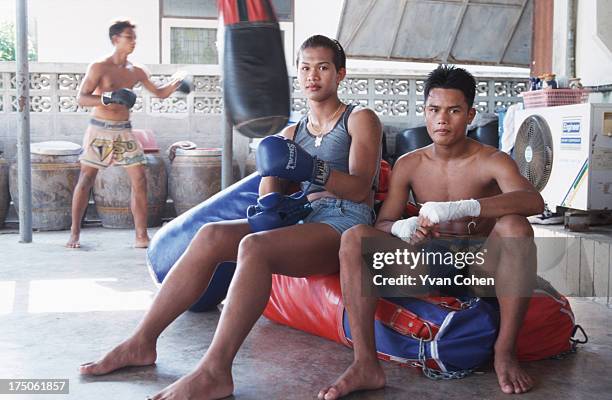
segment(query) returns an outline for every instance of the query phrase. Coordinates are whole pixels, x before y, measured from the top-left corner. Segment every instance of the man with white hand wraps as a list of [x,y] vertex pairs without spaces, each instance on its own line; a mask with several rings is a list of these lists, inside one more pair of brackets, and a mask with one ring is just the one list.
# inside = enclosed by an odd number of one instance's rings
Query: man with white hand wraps
[[[486,238],[486,265],[495,268],[496,293],[500,307],[501,319],[499,335],[495,344],[495,356],[494,365],[500,387],[504,393],[524,393],[533,386],[533,381],[519,365],[515,351],[515,343],[529,300],[526,296],[535,281],[535,263],[519,261],[534,260],[533,246],[512,246],[523,238],[522,243],[530,242],[534,232],[525,217],[542,212],[544,205],[542,197],[520,173],[514,161],[504,153],[466,137],[467,126],[476,114],[473,106],[476,83],[472,75],[462,69],[443,65],[431,72],[425,83],[425,116],[428,132],[434,144],[407,154],[398,159],[393,169],[388,194],[374,227],[358,225],[343,233],[340,254],[340,273],[344,303],[348,313],[355,353],[353,364],[332,385],[319,392],[319,399],[336,399],[356,390],[372,387],[372,381],[379,387],[385,386],[385,375],[377,359],[374,335],[374,320],[377,298],[365,296],[362,291],[362,264],[361,243],[363,238],[396,236],[413,245],[426,245],[431,238]],[[417,203],[423,204],[417,217],[401,219],[411,191]]]

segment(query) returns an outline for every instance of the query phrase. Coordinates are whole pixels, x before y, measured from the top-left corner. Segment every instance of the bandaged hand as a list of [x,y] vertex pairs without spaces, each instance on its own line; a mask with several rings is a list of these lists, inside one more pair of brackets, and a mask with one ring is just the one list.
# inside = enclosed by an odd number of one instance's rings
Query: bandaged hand
[[467,217],[479,217],[481,210],[480,204],[477,200],[472,199],[466,200],[444,202],[427,202],[420,208],[419,217],[423,217],[433,224],[455,220]]
[[403,240],[410,242],[418,227],[418,217],[411,217],[409,218],[396,221],[392,226],[391,230],[391,234]]

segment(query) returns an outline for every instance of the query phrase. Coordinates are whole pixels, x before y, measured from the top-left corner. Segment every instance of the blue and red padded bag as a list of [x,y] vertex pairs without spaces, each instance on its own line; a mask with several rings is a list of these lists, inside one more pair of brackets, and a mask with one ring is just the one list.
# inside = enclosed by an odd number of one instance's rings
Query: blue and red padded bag
[[[537,287],[534,292],[517,338],[517,357],[522,361],[534,361],[558,356],[575,351],[578,344],[586,343],[588,338],[583,328],[575,323],[575,318],[569,300],[558,292],[551,284],[538,276]],[[582,340],[576,339],[575,335],[579,332],[584,336]]]
[[[421,366],[428,377],[435,378],[462,377],[493,355],[493,345],[497,335],[497,323],[499,315],[495,302],[481,299],[461,299],[450,297],[428,297],[419,299],[413,298],[380,299],[376,312],[375,331],[379,358],[404,364]],[[351,334],[348,323],[348,316],[344,311],[338,274],[323,276],[313,276],[306,278],[297,278],[273,275],[272,291],[264,316],[276,322],[350,346]],[[574,351],[577,344],[588,340],[579,341],[573,338],[577,330],[583,332],[579,325],[575,324],[569,302],[551,287],[542,284],[543,280],[539,279],[538,286],[531,301],[517,340],[517,354],[520,361],[531,361],[549,358]]]
[[[468,374],[491,358],[498,330],[498,315],[494,307],[478,298],[463,299],[451,298],[425,298],[404,298],[380,299],[376,312],[375,333],[378,356],[382,359],[421,367],[426,375],[431,378],[460,378]],[[347,312],[343,318],[343,326],[347,340],[350,344],[351,336]]]
[[[430,297],[421,299],[409,298],[380,299],[376,313],[375,330],[377,349],[379,358],[413,366],[420,366],[426,375],[433,378],[458,378],[466,375],[472,370],[490,359],[497,334],[498,314],[493,306],[476,298],[463,300],[450,297]],[[297,278],[273,275],[272,294],[263,315],[271,320],[351,346],[351,334],[348,322],[348,315],[344,312],[338,274],[323,276],[314,276],[306,278]]]

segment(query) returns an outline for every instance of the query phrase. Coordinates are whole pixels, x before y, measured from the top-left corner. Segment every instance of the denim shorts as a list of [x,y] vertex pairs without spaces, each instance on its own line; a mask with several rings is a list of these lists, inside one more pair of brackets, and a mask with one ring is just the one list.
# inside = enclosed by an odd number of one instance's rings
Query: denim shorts
[[372,225],[375,219],[375,215],[373,209],[366,204],[353,202],[348,200],[326,197],[311,202],[313,210],[303,221],[303,223],[323,223],[330,226],[340,234],[352,227],[359,224],[363,224]]

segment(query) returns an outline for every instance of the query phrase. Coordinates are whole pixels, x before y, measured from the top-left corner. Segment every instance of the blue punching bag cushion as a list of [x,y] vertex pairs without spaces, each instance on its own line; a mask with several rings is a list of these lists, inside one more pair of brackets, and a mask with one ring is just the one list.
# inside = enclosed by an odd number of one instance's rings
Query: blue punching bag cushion
[[[187,248],[193,237],[204,224],[212,222],[241,219],[245,218],[247,206],[257,203],[258,189],[261,178],[258,174],[253,174],[216,194],[202,203],[179,216],[162,227],[153,237],[147,250],[147,264],[156,284],[161,284],[172,267]],[[224,299],[236,264],[230,261],[219,265],[208,288],[201,298],[189,309],[193,311],[203,311],[213,308]]]

